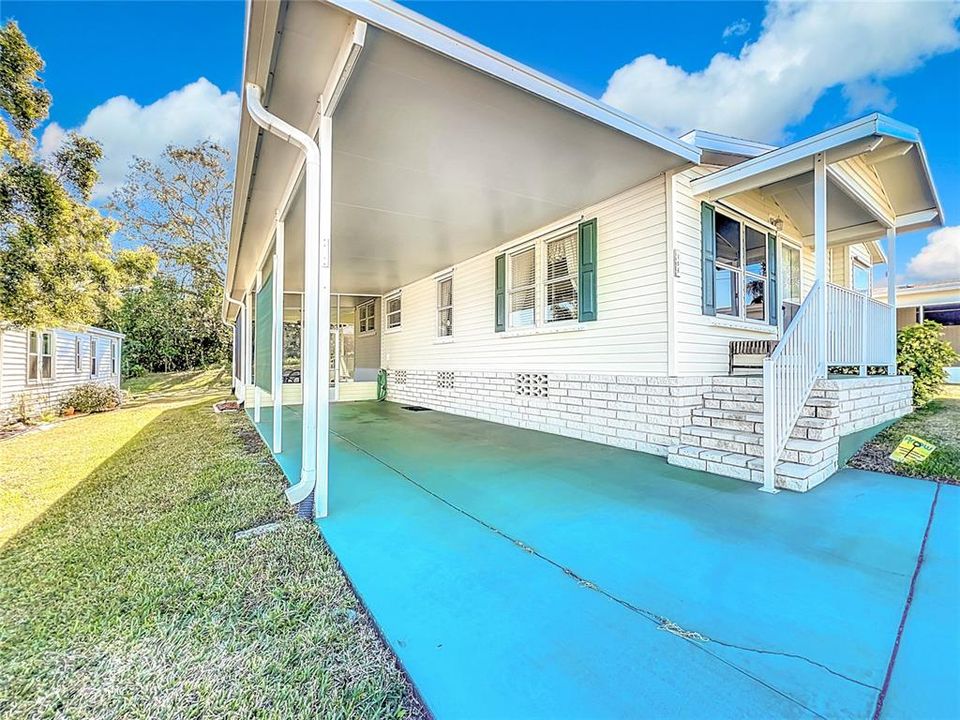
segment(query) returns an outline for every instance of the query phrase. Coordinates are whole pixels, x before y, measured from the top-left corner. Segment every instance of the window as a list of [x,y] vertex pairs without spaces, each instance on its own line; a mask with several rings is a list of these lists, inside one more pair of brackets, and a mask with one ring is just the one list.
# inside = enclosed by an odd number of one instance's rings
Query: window
[[53,371],[54,340],[52,332],[29,331],[28,336],[27,371],[28,380],[41,380],[53,378]]
[[359,306],[357,311],[359,330],[360,334],[367,334],[376,332],[375,313],[375,301],[372,300]]
[[767,317],[767,236],[765,232],[753,226],[717,211],[715,218],[716,251],[715,286],[716,314],[747,318],[752,320],[765,321]]
[[117,361],[117,344],[115,340],[113,340],[110,347],[111,351],[111,373],[114,375],[118,374]]
[[546,300],[544,321],[548,323],[574,320],[578,319],[578,240],[576,232],[566,236],[546,242],[546,249],[545,296]]
[[401,327],[401,296],[399,294],[389,297],[385,300],[386,306],[386,329],[395,329]]
[[872,279],[870,267],[865,263],[858,259],[853,259],[851,274],[851,283],[854,290],[867,295],[871,294]]
[[782,243],[780,253],[779,279],[782,309],[783,325],[787,327],[798,310],[801,303],[801,252],[800,248],[787,243]]
[[80,373],[82,370],[82,345],[81,340],[79,337],[75,339],[75,372]]
[[453,281],[452,277],[448,276],[437,281],[437,336],[442,338],[445,337],[452,337],[453,333],[453,291],[452,289]]
[[96,376],[98,372],[97,367],[97,342],[95,339],[91,339],[89,344],[90,350],[90,376]]
[[535,260],[536,250],[533,245],[509,256],[508,271],[509,275],[508,286],[508,315],[510,327],[521,327],[534,325],[536,320],[535,314],[536,282]]

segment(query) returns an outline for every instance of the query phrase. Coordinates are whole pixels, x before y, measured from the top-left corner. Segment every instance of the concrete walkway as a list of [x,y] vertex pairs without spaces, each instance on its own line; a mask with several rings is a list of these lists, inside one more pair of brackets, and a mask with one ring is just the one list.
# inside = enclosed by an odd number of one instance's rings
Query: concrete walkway
[[[743,482],[668,466],[661,458],[435,412],[412,413],[392,404],[371,402],[333,405],[330,517],[320,523],[321,530],[432,711],[440,718],[591,717],[873,717],[882,695],[882,717],[955,717],[960,714],[958,598],[958,488],[846,469],[813,493],[764,496]],[[290,412],[281,464],[293,478],[298,468],[298,414]],[[904,628],[895,666],[887,672],[901,624]],[[918,573],[918,554],[926,536],[925,561]],[[903,611],[912,586],[915,590],[908,614]]]

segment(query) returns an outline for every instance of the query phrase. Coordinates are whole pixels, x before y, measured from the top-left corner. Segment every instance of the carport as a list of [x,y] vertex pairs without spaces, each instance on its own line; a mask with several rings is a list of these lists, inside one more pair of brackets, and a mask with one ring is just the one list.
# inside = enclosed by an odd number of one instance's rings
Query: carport
[[[829,484],[805,494],[782,494],[758,504],[747,483],[666,465],[662,458],[433,411],[413,412],[391,403],[362,402],[331,405],[330,493],[339,510],[317,525],[430,709],[439,717],[956,717],[960,710],[957,657],[960,635],[955,608],[960,589],[956,532],[960,495],[956,487],[845,469]],[[298,447],[288,443],[277,459],[292,483],[299,478]],[[299,411],[284,408],[285,437],[298,437]],[[268,412],[257,426],[268,442],[271,424]]]

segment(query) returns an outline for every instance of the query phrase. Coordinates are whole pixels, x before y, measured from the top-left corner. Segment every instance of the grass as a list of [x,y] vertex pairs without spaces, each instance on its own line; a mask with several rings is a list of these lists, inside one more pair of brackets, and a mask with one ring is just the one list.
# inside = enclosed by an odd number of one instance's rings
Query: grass
[[[852,467],[956,483],[960,483],[960,386],[946,385],[942,395],[898,421],[880,433],[857,453],[849,463]],[[935,444],[937,448],[925,461],[917,465],[907,465],[890,460],[889,456],[907,433],[916,436]]]
[[216,390],[230,387],[230,372],[228,367],[215,367],[202,370],[196,370],[168,373],[153,373],[134,378],[129,378],[123,381],[122,388],[135,397],[170,392],[181,394],[194,391]]
[[[3,533],[0,555],[0,718],[151,718],[252,717],[399,718],[423,713],[389,649],[383,644],[314,525],[297,520],[283,498],[284,478],[243,415],[213,415],[210,404],[224,396],[199,374],[194,377],[138,379],[139,392],[163,393],[126,409],[71,420],[5,441],[0,452],[0,503]],[[239,541],[233,533],[268,522],[279,522],[278,531]]]

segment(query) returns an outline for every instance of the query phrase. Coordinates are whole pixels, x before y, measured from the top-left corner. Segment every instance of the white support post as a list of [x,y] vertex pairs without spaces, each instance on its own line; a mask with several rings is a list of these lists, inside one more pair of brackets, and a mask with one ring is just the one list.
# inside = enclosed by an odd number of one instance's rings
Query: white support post
[[[319,265],[317,294],[318,298],[318,316],[323,319],[327,330],[321,334],[318,351],[325,364],[329,362],[330,350],[330,335],[329,331],[332,221],[332,128],[333,118],[325,113],[320,119],[318,144],[320,151],[319,176]],[[316,518],[325,518],[328,512],[329,407],[329,378],[325,371],[322,395],[318,395],[318,406],[315,441],[317,462],[314,495],[314,513]]]
[[[254,388],[254,423],[260,423],[261,421],[262,392],[258,383],[255,383]],[[262,271],[258,269],[256,277],[256,292],[259,293],[262,281]],[[254,302],[256,302],[256,294],[254,297]],[[252,361],[255,362],[255,357]]]
[[[814,160],[814,233],[815,271],[816,279],[820,281],[822,287],[826,290],[827,226],[827,169],[824,153],[816,153]],[[824,301],[819,303],[817,324],[819,329],[817,334],[818,372],[818,377],[826,377],[827,371],[826,357],[827,343],[827,316],[826,295],[824,291]]]
[[279,454],[282,450],[283,343],[284,244],[284,221],[278,218],[275,234],[275,245],[273,261],[273,274],[274,280],[273,293],[272,364],[273,414],[273,454]]
[[892,227],[887,229],[887,303],[892,307],[892,316],[890,332],[891,336],[890,341],[892,345],[891,352],[892,363],[888,365],[887,372],[890,376],[897,374],[896,352],[897,340],[897,313],[896,290],[896,228]]
[[253,355],[252,350],[252,316],[253,318],[251,295],[250,291],[245,291],[243,303],[243,343],[244,341],[242,356],[243,360],[242,375],[244,390],[244,396],[241,400],[246,401],[246,389],[251,386],[253,377],[252,368]]

